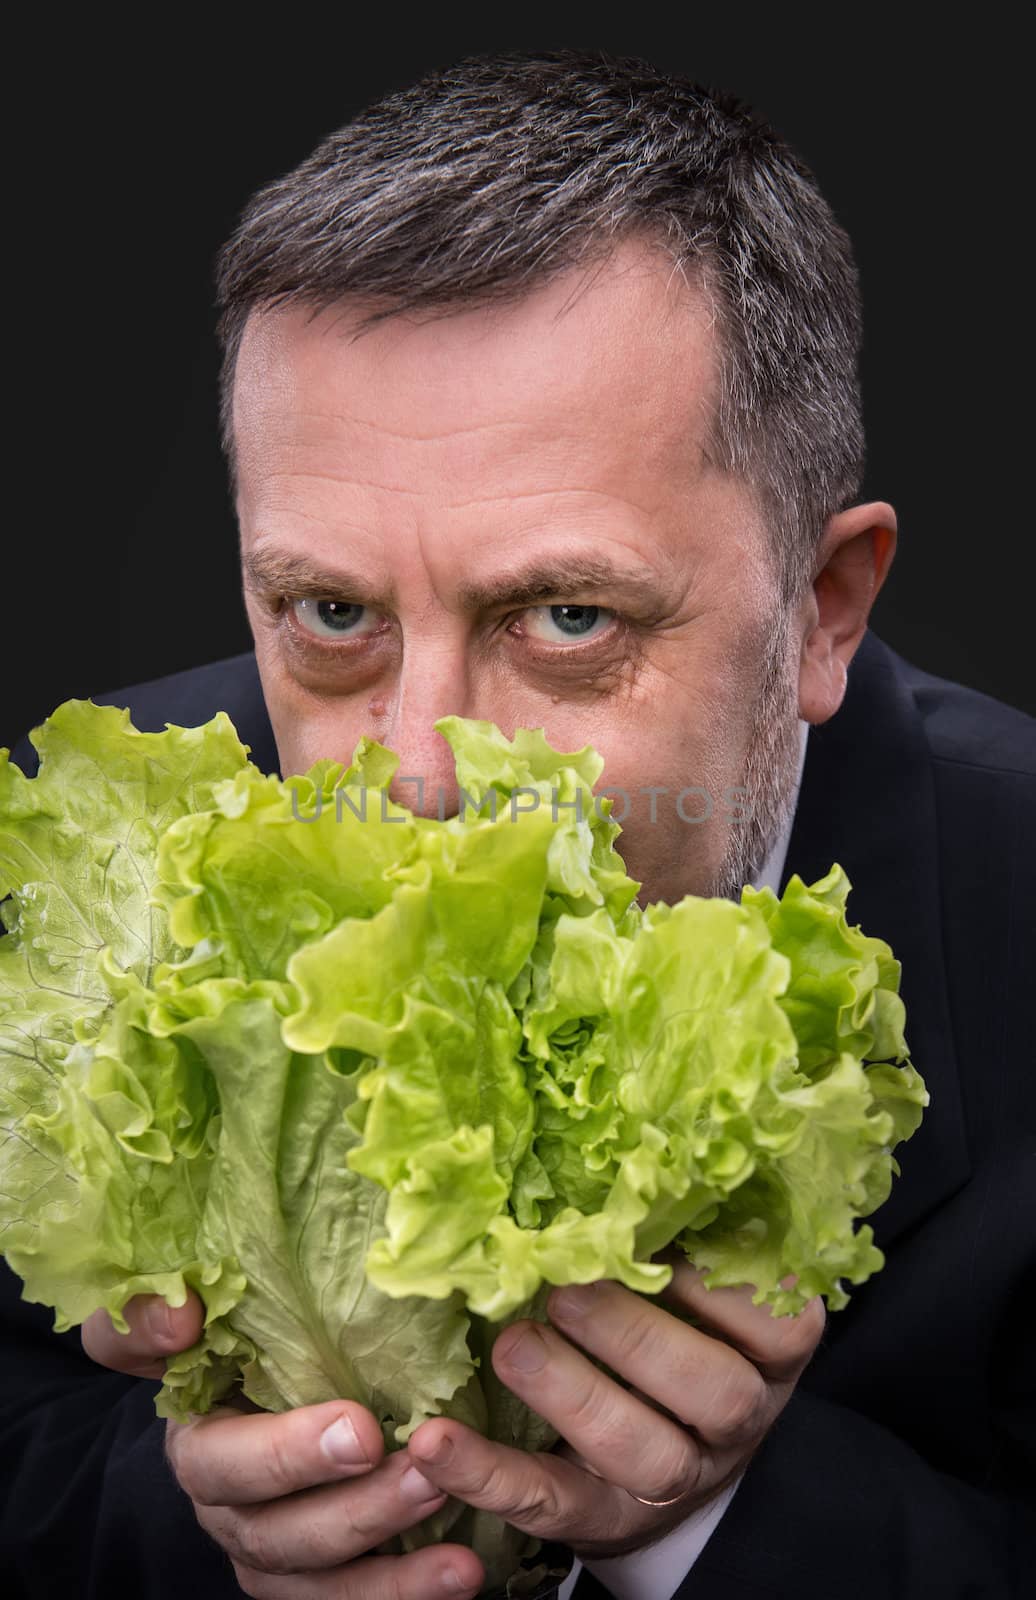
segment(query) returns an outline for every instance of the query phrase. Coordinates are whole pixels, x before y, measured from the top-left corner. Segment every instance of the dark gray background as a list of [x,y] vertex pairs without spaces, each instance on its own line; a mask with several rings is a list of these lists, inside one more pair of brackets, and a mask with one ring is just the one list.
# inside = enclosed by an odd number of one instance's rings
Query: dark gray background
[[7,371],[25,430],[8,470],[28,488],[26,510],[10,528],[2,564],[5,669],[0,707],[0,743],[11,743],[67,696],[97,693],[218,658],[250,644],[238,588],[234,526],[217,439],[212,258],[252,190],[293,165],[370,98],[462,55],[490,49],[578,46],[642,55],[660,67],[735,92],[765,114],[808,162],[858,250],[865,302],[864,398],[869,454],[864,497],[890,500],[900,516],[900,551],[872,618],[877,633],[915,663],[1033,711],[1029,516],[1021,463],[1029,262],[1018,241],[1029,216],[1031,147],[1020,51],[992,33],[901,39],[893,23],[862,16],[854,34],[826,32],[786,14],[759,26],[741,11],[712,22],[469,27],[447,21],[417,37],[390,19],[359,42],[352,26],[297,7],[267,41],[226,43],[174,33],[145,50],[125,35],[84,34],[35,67],[30,112],[8,173],[16,283],[7,308],[16,364]]

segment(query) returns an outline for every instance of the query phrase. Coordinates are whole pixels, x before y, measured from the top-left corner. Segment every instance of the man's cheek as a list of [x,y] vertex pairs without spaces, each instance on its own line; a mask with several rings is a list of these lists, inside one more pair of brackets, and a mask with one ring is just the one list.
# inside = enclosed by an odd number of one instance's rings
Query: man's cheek
[[[709,815],[693,821],[696,813],[695,803],[685,795],[686,786],[676,784],[668,795],[655,797],[656,821],[650,821],[649,802],[635,824],[631,816],[615,844],[631,875],[644,885],[637,898],[643,906],[659,899],[672,903],[689,893],[708,894],[724,857],[731,823],[721,808],[713,807]],[[700,793],[703,786],[697,786],[697,809],[701,810]]]
[[352,735],[352,720],[343,717],[341,710],[314,704],[312,698],[289,681],[283,683],[276,678],[269,685],[264,677],[263,690],[278,752],[281,776],[306,772],[317,760],[328,759],[348,763],[358,740],[366,728]]

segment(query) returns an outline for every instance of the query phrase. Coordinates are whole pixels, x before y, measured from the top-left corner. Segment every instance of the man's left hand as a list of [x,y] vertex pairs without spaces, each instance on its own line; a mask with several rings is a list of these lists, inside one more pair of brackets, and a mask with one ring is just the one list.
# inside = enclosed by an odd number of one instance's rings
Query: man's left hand
[[[661,1256],[675,1267],[672,1282],[656,1297],[643,1297],[612,1281],[553,1291],[546,1306],[553,1327],[526,1320],[507,1328],[494,1344],[492,1360],[500,1380],[557,1430],[563,1443],[552,1453],[530,1453],[492,1442],[456,1421],[436,1417],[415,1430],[407,1447],[416,1465],[442,1490],[544,1539],[563,1542],[585,1561],[631,1552],[669,1532],[739,1477],[783,1408],[823,1334],[826,1312],[818,1296],[795,1317],[774,1318],[766,1306],[752,1306],[752,1288],[705,1290],[700,1273],[673,1251]],[[582,1351],[604,1362],[629,1388],[603,1373]]]

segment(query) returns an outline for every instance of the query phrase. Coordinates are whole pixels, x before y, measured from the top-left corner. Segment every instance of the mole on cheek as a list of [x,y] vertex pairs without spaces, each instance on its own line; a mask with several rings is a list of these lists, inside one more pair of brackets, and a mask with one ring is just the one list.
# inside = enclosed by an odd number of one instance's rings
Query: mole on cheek
[[368,704],[368,711],[369,715],[375,718],[381,718],[385,716],[387,709],[385,699],[379,696],[373,696]]

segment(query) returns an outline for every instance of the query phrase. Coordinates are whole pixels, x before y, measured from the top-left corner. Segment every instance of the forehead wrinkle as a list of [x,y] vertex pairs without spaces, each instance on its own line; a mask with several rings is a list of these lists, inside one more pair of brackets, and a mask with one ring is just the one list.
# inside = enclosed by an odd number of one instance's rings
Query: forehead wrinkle
[[[459,437],[491,431],[526,431],[529,419],[519,411],[510,414],[481,418],[468,424],[459,420],[449,426],[428,431],[394,426],[382,415],[366,416],[353,409],[338,396],[329,404],[318,408],[294,402],[286,412],[264,407],[261,395],[255,403],[257,413],[272,416],[281,422],[278,444],[294,447],[304,444],[318,445],[328,440],[337,445],[341,431],[353,429],[417,444],[438,444],[455,436]],[[308,423],[317,424],[312,438],[302,426]],[[501,392],[501,399],[508,398]]]
[[267,490],[269,486],[281,480],[307,480],[325,484],[333,484],[339,487],[349,487],[414,496],[423,493],[421,489],[406,485],[389,483],[380,479],[359,477],[352,473],[339,474],[329,470],[313,471],[295,468],[267,472],[263,487]]
[[[362,429],[391,438],[419,444],[424,443],[438,444],[453,437],[507,429],[523,429],[527,420],[519,416],[483,420],[467,425],[458,424],[431,432],[419,432],[412,428],[406,429],[391,426],[382,419],[365,418],[355,414],[349,414],[344,418],[331,413],[324,414],[295,412],[296,416],[320,416],[322,420],[339,423],[345,422],[347,426]],[[290,442],[298,443],[293,436]]]

